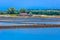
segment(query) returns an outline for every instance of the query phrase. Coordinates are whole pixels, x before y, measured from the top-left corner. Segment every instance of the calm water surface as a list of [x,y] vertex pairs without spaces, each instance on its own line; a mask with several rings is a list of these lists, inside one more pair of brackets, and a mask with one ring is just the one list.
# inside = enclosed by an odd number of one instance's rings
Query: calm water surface
[[[18,29],[0,29],[0,40],[60,40],[60,28],[20,28]],[[0,22],[0,25],[5,25],[18,24],[22,24],[24,23],[20,21],[19,23],[17,22],[18,23],[14,22]],[[38,22],[35,21],[31,24],[35,24],[33,23],[35,22],[39,24],[43,23],[42,24],[44,23],[51,24],[60,24],[60,22],[44,22],[38,21],[40,22],[36,21]],[[32,19],[31,18],[31,20],[32,20]],[[49,18],[49,20],[50,20],[50,19]],[[55,18],[55,20],[56,20],[56,19]]]
[[0,40],[60,40],[60,28],[22,28],[20,29],[0,29]]

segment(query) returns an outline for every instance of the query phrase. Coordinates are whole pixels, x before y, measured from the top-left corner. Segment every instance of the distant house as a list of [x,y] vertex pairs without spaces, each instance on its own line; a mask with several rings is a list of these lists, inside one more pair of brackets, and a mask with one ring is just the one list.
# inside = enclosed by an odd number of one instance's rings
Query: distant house
[[32,16],[32,15],[25,13],[21,13],[18,15],[23,16]]

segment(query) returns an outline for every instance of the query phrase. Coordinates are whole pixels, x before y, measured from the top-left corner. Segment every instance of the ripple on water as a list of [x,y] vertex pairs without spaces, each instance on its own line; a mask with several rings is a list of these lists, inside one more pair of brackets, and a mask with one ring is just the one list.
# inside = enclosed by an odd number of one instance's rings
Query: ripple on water
[[13,40],[11,39],[16,40],[60,40],[60,28],[22,28],[18,29],[0,29],[0,40]]

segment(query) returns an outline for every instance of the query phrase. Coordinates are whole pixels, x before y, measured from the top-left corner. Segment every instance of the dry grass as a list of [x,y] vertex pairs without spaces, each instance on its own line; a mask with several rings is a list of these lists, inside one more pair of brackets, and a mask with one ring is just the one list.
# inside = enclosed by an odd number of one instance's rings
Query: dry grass
[[60,14],[58,17],[58,15],[56,16],[44,15],[38,15],[26,16],[18,16],[15,14],[11,14],[9,15],[0,15],[0,17],[8,17],[19,18],[60,18]]

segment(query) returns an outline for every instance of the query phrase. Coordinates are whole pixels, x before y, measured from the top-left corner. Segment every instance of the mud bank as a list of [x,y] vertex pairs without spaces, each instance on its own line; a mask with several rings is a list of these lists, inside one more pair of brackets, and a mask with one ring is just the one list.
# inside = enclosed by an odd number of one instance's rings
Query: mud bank
[[0,29],[5,29],[16,28],[47,28],[56,27],[60,27],[60,24],[36,24],[34,25],[27,25],[15,26],[17,25],[9,26],[0,26]]

